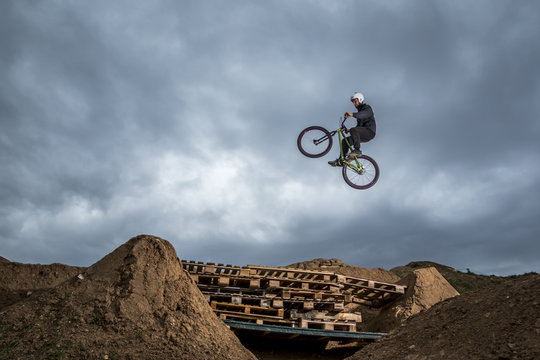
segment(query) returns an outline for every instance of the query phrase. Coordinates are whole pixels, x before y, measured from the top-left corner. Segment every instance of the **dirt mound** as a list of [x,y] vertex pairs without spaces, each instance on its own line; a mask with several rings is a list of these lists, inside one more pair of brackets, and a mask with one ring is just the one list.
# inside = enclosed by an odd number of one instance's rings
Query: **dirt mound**
[[0,256],[0,263],[6,263],[10,262],[10,261]]
[[29,264],[24,264],[13,262],[0,263],[0,289],[13,290],[31,290],[44,289],[54,287],[76,275],[86,268],[76,267],[56,263],[51,265]]
[[285,267],[307,270],[312,270],[332,272],[338,274],[353,277],[372,280],[389,283],[394,283],[399,280],[399,276],[391,272],[381,268],[374,268],[372,269],[359,267],[346,264],[338,259],[325,259],[320,258],[309,261],[301,262],[292,264]]
[[505,278],[492,275],[489,276],[476,274],[467,269],[467,272],[462,272],[450,267],[432,262],[426,261],[415,261],[404,266],[400,266],[389,270],[402,278],[406,276],[416,269],[431,267],[435,267],[459,293],[463,294],[464,293],[481,289],[487,287],[500,284]]
[[158,359],[172,358],[179,359],[256,359],[253,355],[243,347],[231,331],[215,316],[204,297],[191,279],[184,271],[171,244],[160,238],[142,235],[132,239],[95,264],[56,286],[33,294],[10,306],[2,308],[0,314],[0,358],[15,358]]
[[446,299],[460,295],[434,267],[432,267],[415,270],[404,278],[397,282],[398,284],[408,286],[405,295],[381,310],[378,316],[368,324],[368,330],[376,332],[387,332],[397,327],[409,317],[420,312],[428,309],[435,304]]
[[373,344],[366,346],[348,359],[352,360],[359,359],[413,359],[417,360],[430,359],[540,359],[540,321],[538,315],[540,311],[540,275],[534,274],[508,280],[500,284],[474,292],[470,292],[444,301],[425,311],[411,317],[400,328]]
[[51,288],[56,286],[80,273],[84,268],[71,266],[60,264],[43,265],[37,264],[24,264],[6,261],[8,262],[0,262],[0,309],[17,302],[27,297],[36,292]]

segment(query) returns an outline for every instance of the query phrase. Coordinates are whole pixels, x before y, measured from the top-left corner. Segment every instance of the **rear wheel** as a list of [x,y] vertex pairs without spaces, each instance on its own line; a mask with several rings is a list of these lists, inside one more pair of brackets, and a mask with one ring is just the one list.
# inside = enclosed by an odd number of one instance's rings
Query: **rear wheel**
[[[345,163],[342,170],[342,174],[345,181],[348,185],[356,189],[367,189],[373,186],[378,181],[379,175],[379,168],[377,163],[370,156],[363,155],[355,160],[355,159],[350,160],[350,163],[355,166],[353,167]],[[358,167],[358,169],[354,168]]]
[[302,154],[308,157],[312,158],[316,158],[324,156],[328,153],[332,146],[332,137],[329,131],[322,127],[318,126],[312,126],[303,130],[299,135],[297,140],[297,144],[298,148]]

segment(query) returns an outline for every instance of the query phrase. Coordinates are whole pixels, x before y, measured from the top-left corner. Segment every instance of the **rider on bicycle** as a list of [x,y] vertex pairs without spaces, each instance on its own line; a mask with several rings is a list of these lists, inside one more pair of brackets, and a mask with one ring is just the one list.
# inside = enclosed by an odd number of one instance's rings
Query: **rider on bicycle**
[[[352,136],[347,137],[347,139],[355,148],[348,154],[349,148],[346,141],[342,141],[343,154],[352,158],[361,156],[360,144],[371,140],[375,137],[376,131],[376,125],[373,111],[370,105],[364,103],[364,94],[357,92],[351,96],[351,101],[358,111],[353,113],[346,112],[344,115],[345,119],[351,117],[355,117],[358,125],[348,130]],[[332,166],[343,166],[339,157],[338,159],[327,162]]]

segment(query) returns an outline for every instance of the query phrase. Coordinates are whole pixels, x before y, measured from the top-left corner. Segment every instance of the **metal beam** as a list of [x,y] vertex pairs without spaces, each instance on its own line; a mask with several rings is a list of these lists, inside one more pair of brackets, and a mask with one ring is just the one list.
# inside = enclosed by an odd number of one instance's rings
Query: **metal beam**
[[223,320],[227,325],[233,329],[238,329],[269,333],[290,335],[290,337],[306,336],[321,337],[325,338],[326,340],[330,339],[337,340],[351,339],[366,340],[375,340],[387,334],[384,333],[354,332],[329,330],[306,328],[301,328],[275,325],[261,324],[232,320],[229,320]]

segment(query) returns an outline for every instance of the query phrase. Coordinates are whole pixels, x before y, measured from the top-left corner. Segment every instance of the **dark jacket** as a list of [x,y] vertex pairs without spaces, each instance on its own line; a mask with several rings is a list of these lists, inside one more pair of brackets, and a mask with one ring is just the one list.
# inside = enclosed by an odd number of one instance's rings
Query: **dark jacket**
[[370,105],[364,104],[360,104],[357,108],[358,112],[352,114],[357,120],[358,126],[367,128],[372,131],[375,136],[376,130],[376,124],[373,111]]

